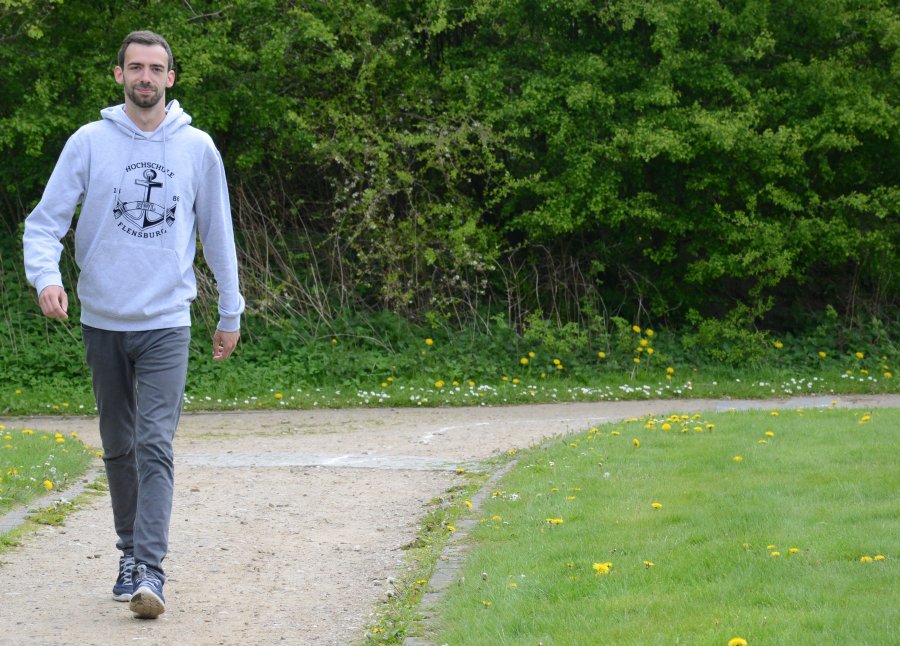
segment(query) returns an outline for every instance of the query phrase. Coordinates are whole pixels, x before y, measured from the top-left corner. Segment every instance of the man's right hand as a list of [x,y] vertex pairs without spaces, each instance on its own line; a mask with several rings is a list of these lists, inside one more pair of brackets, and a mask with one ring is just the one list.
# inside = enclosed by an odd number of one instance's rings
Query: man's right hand
[[65,290],[62,286],[50,285],[42,290],[38,298],[42,312],[46,317],[55,318],[67,319],[68,298]]

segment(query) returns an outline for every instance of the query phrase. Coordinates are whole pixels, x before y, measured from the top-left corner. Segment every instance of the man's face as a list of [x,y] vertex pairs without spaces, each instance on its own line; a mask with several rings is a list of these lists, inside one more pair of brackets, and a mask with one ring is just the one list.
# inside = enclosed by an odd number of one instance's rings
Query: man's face
[[153,108],[165,98],[165,89],[173,86],[175,78],[175,70],[168,70],[168,56],[165,49],[160,45],[146,45],[131,43],[127,48],[124,55],[124,67],[116,67],[114,73],[116,82],[124,86],[126,98],[136,106],[145,109]]

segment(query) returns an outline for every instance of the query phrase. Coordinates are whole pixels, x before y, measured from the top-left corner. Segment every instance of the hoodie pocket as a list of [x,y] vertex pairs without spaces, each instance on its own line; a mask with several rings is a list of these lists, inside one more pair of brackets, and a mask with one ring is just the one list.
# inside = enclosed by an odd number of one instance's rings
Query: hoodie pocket
[[109,318],[129,320],[145,320],[188,307],[193,294],[186,294],[176,253],[171,249],[116,243],[104,239],[86,261],[78,280],[78,295],[83,308]]

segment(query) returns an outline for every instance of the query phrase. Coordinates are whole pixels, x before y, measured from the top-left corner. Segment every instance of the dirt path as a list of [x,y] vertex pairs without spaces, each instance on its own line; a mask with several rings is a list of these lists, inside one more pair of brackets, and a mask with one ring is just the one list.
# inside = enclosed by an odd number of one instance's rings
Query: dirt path
[[[387,579],[403,569],[403,546],[413,538],[427,502],[448,489],[459,477],[454,470],[514,447],[525,447],[553,435],[584,430],[591,425],[643,414],[757,408],[828,406],[833,398],[815,397],[773,401],[654,401],[483,408],[328,410],[184,415],[176,442],[176,495],[167,562],[167,612],[155,621],[134,620],[126,605],[112,601],[110,590],[118,566],[108,501],[102,497],[71,516],[63,528],[44,528],[23,546],[3,556],[0,566],[0,644],[79,645],[130,644],[351,644],[359,641],[377,603],[391,589]],[[0,420],[6,426],[79,433],[89,445],[100,445],[94,418],[32,418]],[[900,406],[900,394],[880,397],[837,397],[840,406]]]

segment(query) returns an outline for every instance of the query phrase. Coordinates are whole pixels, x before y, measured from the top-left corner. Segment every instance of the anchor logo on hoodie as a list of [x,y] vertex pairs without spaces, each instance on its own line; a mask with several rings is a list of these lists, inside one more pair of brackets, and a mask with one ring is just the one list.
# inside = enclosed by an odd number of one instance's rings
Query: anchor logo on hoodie
[[132,236],[144,238],[156,237],[165,233],[166,229],[163,224],[170,228],[175,221],[175,214],[179,196],[172,196],[172,205],[168,208],[153,201],[155,191],[157,197],[163,195],[164,181],[166,177],[172,178],[172,173],[159,164],[144,162],[129,165],[126,169],[126,174],[143,168],[140,177],[133,179],[133,185],[142,188],[140,193],[134,194],[135,189],[131,190],[135,197],[142,198],[131,201],[121,201],[126,187],[132,184],[126,180],[119,192],[113,212],[119,228]]

